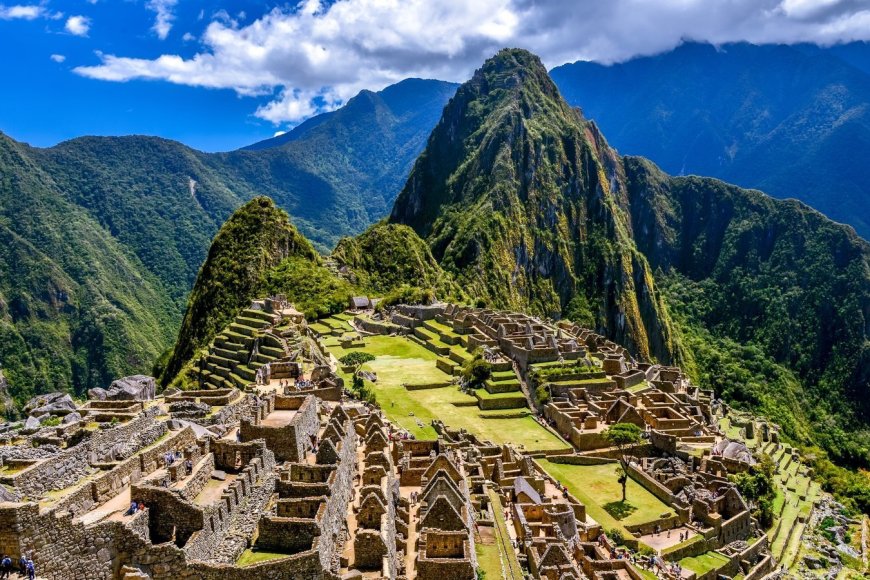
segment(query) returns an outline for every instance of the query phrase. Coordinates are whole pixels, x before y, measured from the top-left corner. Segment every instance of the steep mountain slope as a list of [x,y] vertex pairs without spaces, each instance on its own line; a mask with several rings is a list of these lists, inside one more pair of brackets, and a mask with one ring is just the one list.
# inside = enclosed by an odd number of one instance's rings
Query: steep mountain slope
[[[793,376],[789,378],[768,367],[744,364],[757,356],[751,352],[734,353],[724,348],[728,364],[745,366],[746,374],[721,368],[707,378],[726,396],[763,407],[768,414],[808,436],[804,422],[814,423],[819,440],[839,458],[859,463],[866,461],[870,440],[870,402],[867,398],[870,382],[870,245],[848,228],[834,223],[796,200],[781,201],[711,179],[667,176],[646,159],[624,158],[635,240],[654,268],[668,276],[666,295],[685,318],[685,332],[708,343],[718,339],[758,349]],[[767,384],[751,384],[769,371],[778,376]],[[725,361],[709,360],[698,365],[706,370]]]
[[390,221],[409,225],[429,242],[433,255],[472,296],[483,297],[496,307],[529,309],[550,316],[560,316],[577,296],[597,325],[644,357],[668,362],[681,359],[666,311],[659,300],[646,259],[635,249],[626,209],[621,164],[596,129],[565,103],[537,57],[521,50],[504,50],[484,64],[450,101],[393,208]]
[[847,227],[835,223],[797,201],[777,199],[707,178],[668,176],[646,159],[619,156],[609,148],[594,124],[566,105],[536,58],[523,51],[501,51],[459,89],[430,138],[391,214],[391,221],[411,225],[430,245],[434,258],[471,293],[502,307],[529,307],[543,313],[584,319],[642,355],[681,361],[700,383],[735,403],[759,409],[781,423],[792,438],[821,444],[839,460],[867,465],[870,446],[870,375],[870,246]]
[[191,293],[186,311],[173,352],[166,364],[164,375],[167,379],[174,378],[196,350],[204,346],[244,308],[248,306],[252,297],[265,290],[265,279],[267,272],[291,256],[314,262],[319,262],[319,256],[311,245],[290,222],[285,212],[277,208],[269,198],[257,197],[239,208],[221,228],[214,240]]
[[554,68],[551,74],[568,102],[581,107],[586,117],[594,120],[621,153],[647,156],[672,174],[712,175],[745,187],[758,188],[776,197],[798,198],[837,221],[852,224],[862,236],[870,238],[870,165],[854,161],[870,156],[870,59],[865,43],[824,49],[799,46],[733,44],[717,48],[708,45],[687,43],[668,53],[607,66],[582,61]]
[[127,137],[85,137],[65,142],[48,149],[27,148],[28,156],[50,176],[66,199],[84,210],[121,244],[136,254],[145,266],[163,282],[180,308],[202,263],[208,245],[221,224],[244,199],[239,192],[231,190],[207,164],[208,157],[179,143],[154,137],[131,136]]
[[148,371],[158,353],[169,344],[173,331],[174,306],[168,290],[140,262],[81,208],[67,200],[51,177],[30,159],[28,149],[0,134],[0,284],[0,360],[12,395],[20,402],[33,394],[60,389],[80,393],[91,387],[104,386],[120,375]]

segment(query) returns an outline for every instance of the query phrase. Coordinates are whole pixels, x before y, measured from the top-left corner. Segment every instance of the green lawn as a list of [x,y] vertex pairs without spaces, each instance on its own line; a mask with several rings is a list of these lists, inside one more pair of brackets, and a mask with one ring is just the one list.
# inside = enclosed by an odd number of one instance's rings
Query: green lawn
[[242,567],[250,566],[261,562],[288,557],[288,555],[284,554],[248,549],[246,549],[239,558],[236,563],[237,566]]
[[484,571],[487,579],[500,579],[502,576],[502,568],[499,548],[493,543],[484,544],[479,541],[475,541],[475,549],[479,568]]
[[[625,526],[641,524],[653,521],[666,513],[673,513],[669,507],[632,479],[628,479],[627,492],[627,503],[635,509],[621,509],[621,487],[617,480],[616,471],[618,463],[588,466],[554,463],[542,458],[538,461],[546,471],[568,488],[572,495],[586,505],[587,513],[606,529],[617,528],[627,533]],[[609,506],[609,510],[604,507]]]
[[[448,383],[453,378],[435,367],[438,356],[420,345],[404,337],[369,336],[363,351],[378,357],[363,368],[376,372],[379,380],[372,385],[378,401],[388,418],[421,439],[434,439],[437,435],[431,425],[432,419],[440,419],[451,428],[465,429],[481,438],[490,440],[497,444],[512,443],[533,450],[547,450],[568,448],[568,444],[552,432],[544,428],[530,416],[506,419],[484,418],[488,414],[480,411],[473,396],[462,394],[456,386],[422,390],[408,391],[403,384]],[[338,358],[349,352],[340,347],[327,345],[328,349]],[[453,403],[464,404],[475,403],[475,406],[457,406]],[[343,375],[349,385],[351,377]],[[418,426],[417,419],[424,425]]]
[[712,571],[717,570],[729,563],[728,558],[720,554],[711,551],[695,557],[688,557],[680,560],[680,565],[685,568],[695,572],[698,577]]

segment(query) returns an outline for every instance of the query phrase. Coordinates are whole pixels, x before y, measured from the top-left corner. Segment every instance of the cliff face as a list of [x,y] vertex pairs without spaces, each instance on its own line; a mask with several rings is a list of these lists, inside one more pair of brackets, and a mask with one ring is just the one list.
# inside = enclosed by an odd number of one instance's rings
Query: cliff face
[[546,316],[559,316],[570,311],[592,320],[599,330],[631,347],[640,357],[669,362],[682,359],[666,310],[657,294],[648,264],[632,240],[622,162],[608,146],[596,127],[564,102],[538,58],[522,50],[504,50],[484,64],[448,104],[394,207],[389,221],[409,225],[429,243],[434,257],[473,296],[483,298],[493,307],[530,310]]

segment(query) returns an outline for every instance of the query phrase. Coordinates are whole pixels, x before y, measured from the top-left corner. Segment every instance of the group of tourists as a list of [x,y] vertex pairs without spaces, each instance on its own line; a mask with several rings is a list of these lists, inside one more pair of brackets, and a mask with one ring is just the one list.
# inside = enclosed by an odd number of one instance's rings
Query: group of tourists
[[[295,379],[292,384],[292,388],[297,391],[299,391],[313,388],[316,386],[314,382],[310,380],[302,379]],[[289,379],[285,380],[283,379],[279,381],[279,386],[281,389],[290,388],[291,386],[291,382]]]
[[177,461],[179,461],[182,459],[182,455],[181,451],[169,451],[164,454],[163,458],[165,465],[167,468],[172,465]]
[[[17,571],[20,578],[27,578],[32,580],[36,577],[34,561],[26,555],[22,554],[18,561],[18,567]],[[9,579],[14,570],[12,558],[5,553],[0,561],[0,579]]]
[[130,516],[134,515],[138,512],[145,510],[145,505],[143,501],[134,499],[131,502],[130,506],[128,510],[125,514],[126,516]]

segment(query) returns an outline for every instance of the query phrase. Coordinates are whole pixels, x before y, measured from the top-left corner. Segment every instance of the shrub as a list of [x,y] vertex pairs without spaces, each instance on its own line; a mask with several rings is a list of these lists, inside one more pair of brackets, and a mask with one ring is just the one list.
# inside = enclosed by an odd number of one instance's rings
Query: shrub
[[625,537],[622,531],[618,528],[612,528],[606,532],[608,537],[615,545],[621,546],[625,544]]
[[462,377],[469,388],[478,388],[482,387],[486,380],[490,378],[492,374],[492,364],[483,359],[482,353],[479,349],[474,353],[473,357],[464,364],[462,372]]
[[367,362],[373,361],[376,357],[372,354],[361,351],[354,351],[343,356],[338,360],[345,366],[352,366],[357,367]]
[[42,422],[42,426],[45,427],[51,427],[60,425],[62,421],[60,417],[50,417]]

